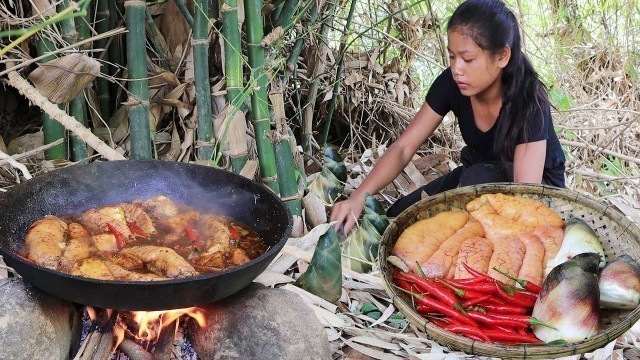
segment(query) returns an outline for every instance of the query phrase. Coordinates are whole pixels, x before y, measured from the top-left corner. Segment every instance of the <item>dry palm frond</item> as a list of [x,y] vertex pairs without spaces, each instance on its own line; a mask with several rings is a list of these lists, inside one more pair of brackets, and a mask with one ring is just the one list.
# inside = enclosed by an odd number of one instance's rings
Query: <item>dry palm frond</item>
[[43,64],[31,73],[28,78],[40,92],[52,102],[58,104],[69,102],[84,90],[100,73],[100,63],[94,59],[81,53],[72,53]]

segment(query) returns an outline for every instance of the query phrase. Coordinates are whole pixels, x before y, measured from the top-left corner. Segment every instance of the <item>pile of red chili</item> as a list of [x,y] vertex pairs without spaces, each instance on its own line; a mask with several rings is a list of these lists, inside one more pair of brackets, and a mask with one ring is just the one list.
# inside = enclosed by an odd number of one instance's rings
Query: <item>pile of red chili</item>
[[524,289],[518,289],[472,269],[465,264],[466,268],[473,277],[468,279],[454,279],[428,278],[394,269],[394,282],[399,289],[410,295],[417,311],[434,324],[448,331],[465,336],[471,339],[491,343],[495,342],[505,344],[540,343],[531,330],[531,325],[549,326],[530,316],[540,290],[539,286],[514,278]]

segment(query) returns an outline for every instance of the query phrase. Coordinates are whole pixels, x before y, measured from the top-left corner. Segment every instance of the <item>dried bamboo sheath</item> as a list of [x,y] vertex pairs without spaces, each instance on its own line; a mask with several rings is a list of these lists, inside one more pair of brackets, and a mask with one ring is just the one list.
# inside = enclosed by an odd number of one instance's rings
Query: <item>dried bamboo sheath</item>
[[223,5],[222,17],[225,63],[225,69],[228,110],[226,114],[227,119],[224,126],[225,130],[224,133],[229,134],[228,138],[230,147],[230,153],[233,171],[237,173],[240,173],[247,161],[246,126],[246,121],[244,116],[239,116],[235,113],[241,111],[240,106],[243,100],[242,92],[243,84],[243,75],[242,56],[241,51],[242,47],[240,35],[240,25],[238,19],[238,8],[237,0],[224,0]]
[[412,305],[411,300],[393,286],[392,274],[393,266],[386,261],[400,234],[409,226],[418,221],[455,208],[464,209],[467,203],[483,194],[492,193],[500,193],[537,199],[551,208],[562,218],[566,220],[572,217],[582,218],[597,233],[605,251],[606,259],[614,259],[620,255],[627,254],[636,259],[640,259],[640,229],[617,210],[577,192],[543,185],[527,185],[510,183],[491,184],[463,187],[430,197],[415,204],[399,215],[389,226],[383,235],[379,251],[379,258],[384,286],[394,304],[406,317],[412,323],[438,343],[476,355],[483,355],[504,358],[516,358],[539,359],[568,356],[590,352],[606,345],[631,328],[640,318],[640,307],[633,310],[617,310],[603,309],[603,331],[591,338],[577,343],[560,345],[501,345],[475,341],[443,330],[416,312]]

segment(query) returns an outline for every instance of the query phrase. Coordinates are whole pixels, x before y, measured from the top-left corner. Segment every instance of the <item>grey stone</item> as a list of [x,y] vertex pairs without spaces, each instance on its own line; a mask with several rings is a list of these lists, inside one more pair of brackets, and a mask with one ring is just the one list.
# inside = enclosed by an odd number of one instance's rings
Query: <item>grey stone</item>
[[205,360],[253,359],[289,359],[293,360],[306,359],[331,359],[328,339],[323,327],[313,312],[298,295],[285,290],[269,288],[253,282],[251,285],[230,297],[204,307],[207,313],[206,327],[200,328],[194,320],[190,325],[191,342],[200,359]]
[[72,304],[51,296],[24,283],[22,279],[10,278],[0,280],[0,338],[2,342],[0,353],[0,359],[14,360],[27,359],[36,359],[61,360],[70,358],[73,346],[77,345],[82,329],[82,322],[79,310]]

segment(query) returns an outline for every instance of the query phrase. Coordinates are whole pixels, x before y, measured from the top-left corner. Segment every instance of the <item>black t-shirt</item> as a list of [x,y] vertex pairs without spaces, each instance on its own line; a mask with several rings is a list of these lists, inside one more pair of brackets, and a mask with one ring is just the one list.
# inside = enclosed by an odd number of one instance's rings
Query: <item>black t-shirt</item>
[[[446,68],[436,79],[430,88],[426,97],[426,101],[435,112],[444,117],[451,110],[457,118],[461,134],[467,146],[478,156],[481,162],[500,161],[500,155],[494,151],[496,124],[486,132],[481,131],[475,124],[470,97],[462,95],[453,78],[450,68]],[[544,109],[544,118],[530,125],[530,130],[527,135],[522,134],[518,136],[517,144],[547,140],[547,145],[543,176],[543,183],[560,187],[564,187],[564,169],[565,157],[553,126],[550,108]]]

